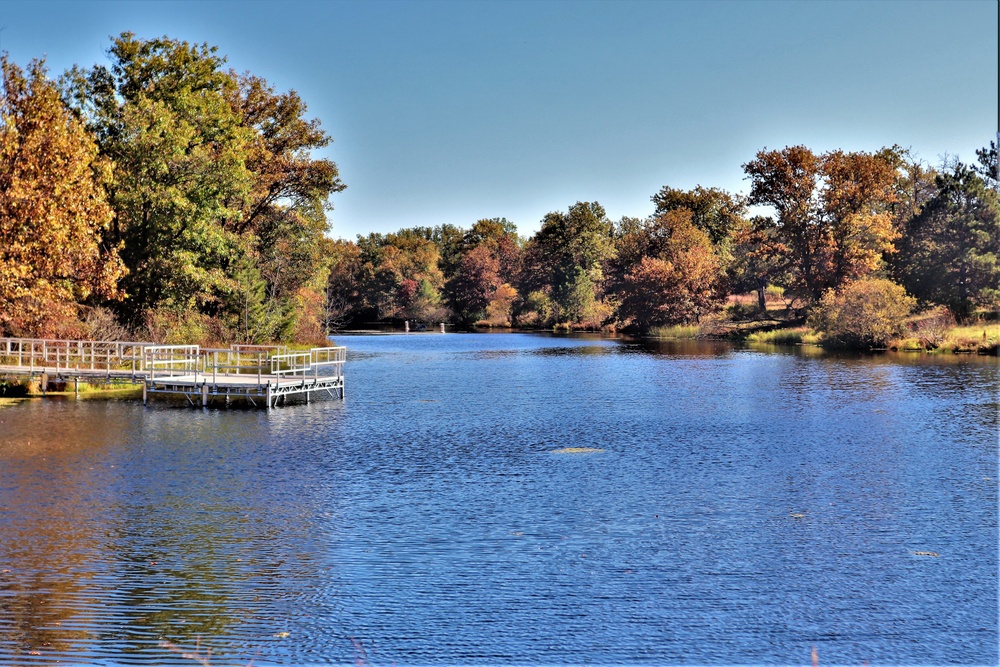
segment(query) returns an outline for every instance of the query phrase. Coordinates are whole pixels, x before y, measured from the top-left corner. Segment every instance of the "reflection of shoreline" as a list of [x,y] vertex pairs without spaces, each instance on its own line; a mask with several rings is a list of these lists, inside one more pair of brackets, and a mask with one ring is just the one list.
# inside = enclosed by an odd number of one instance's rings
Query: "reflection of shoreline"
[[253,411],[143,410],[123,403],[27,400],[0,419],[0,664],[18,655],[48,664],[63,661],[74,664],[120,660],[129,656],[158,663],[164,659],[163,640],[184,647],[198,646],[218,664],[246,664],[253,655],[246,644],[287,629],[284,594],[289,577],[312,591],[329,583],[317,580],[320,556],[307,546],[319,530],[298,502],[278,503],[283,491],[293,490],[300,471],[289,471],[290,480],[284,480],[266,433],[298,423]]

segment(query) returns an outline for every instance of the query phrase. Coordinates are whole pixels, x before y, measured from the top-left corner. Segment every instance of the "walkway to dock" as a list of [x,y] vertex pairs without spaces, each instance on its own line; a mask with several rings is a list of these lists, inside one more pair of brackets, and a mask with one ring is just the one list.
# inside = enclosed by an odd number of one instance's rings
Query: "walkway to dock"
[[269,409],[290,396],[303,394],[308,402],[314,392],[325,392],[331,396],[343,399],[345,390],[344,375],[346,347],[322,347],[300,352],[290,352],[283,346],[235,345],[228,348],[202,348],[196,345],[163,345],[141,342],[0,338],[0,376],[38,378],[44,391],[50,381],[92,382],[97,381],[142,384],[144,405],[155,394],[182,395],[192,404],[206,406],[212,400],[224,400],[227,404],[235,397]]

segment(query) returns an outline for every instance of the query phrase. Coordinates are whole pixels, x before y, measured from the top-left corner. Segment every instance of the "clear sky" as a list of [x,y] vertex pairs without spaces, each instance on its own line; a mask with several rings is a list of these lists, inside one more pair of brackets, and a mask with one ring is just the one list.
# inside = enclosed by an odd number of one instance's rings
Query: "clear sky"
[[997,0],[834,2],[619,1],[301,2],[60,2],[0,0],[0,45],[19,65],[44,55],[54,77],[70,66],[104,63],[111,36],[126,31],[216,45],[232,67],[264,76],[279,90],[296,89],[335,141],[324,154],[336,161],[348,190],[333,196],[332,236],[345,238],[407,226],[452,223],[466,228],[482,217],[507,217],[527,236],[535,231],[545,213],[582,201],[600,201],[613,219],[651,214],[650,196],[666,185],[688,189],[699,184],[747,192],[741,166],[759,150],[803,143],[814,150],[872,150],[899,143],[934,165],[947,153],[968,161],[996,135],[998,110]]

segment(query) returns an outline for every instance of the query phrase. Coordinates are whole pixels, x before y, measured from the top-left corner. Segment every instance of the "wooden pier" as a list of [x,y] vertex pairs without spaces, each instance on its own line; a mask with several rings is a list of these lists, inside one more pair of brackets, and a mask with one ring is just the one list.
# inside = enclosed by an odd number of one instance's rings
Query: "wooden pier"
[[0,338],[0,376],[38,378],[44,391],[50,381],[73,382],[76,388],[80,381],[142,384],[144,405],[154,394],[182,396],[192,405],[208,406],[209,402],[242,399],[255,406],[271,409],[291,396],[304,396],[307,403],[317,391],[343,400],[345,388],[344,377],[346,347],[322,347],[300,352],[289,352],[285,346],[234,345],[228,348],[202,348],[196,345],[162,345],[140,342]]

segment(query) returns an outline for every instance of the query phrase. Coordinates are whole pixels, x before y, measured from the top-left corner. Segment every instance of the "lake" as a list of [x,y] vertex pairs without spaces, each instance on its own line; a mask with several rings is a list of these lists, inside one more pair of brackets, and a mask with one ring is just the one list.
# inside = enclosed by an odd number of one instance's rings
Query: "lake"
[[0,663],[7,665],[79,664],[178,665],[540,665],[809,664],[814,646],[822,664],[998,665],[998,404],[1000,368],[995,358],[825,354],[810,348],[747,349],[721,343],[676,343],[522,334],[415,334],[341,337],[348,350],[346,398],[262,410],[189,407],[163,402],[46,399],[0,408]]

